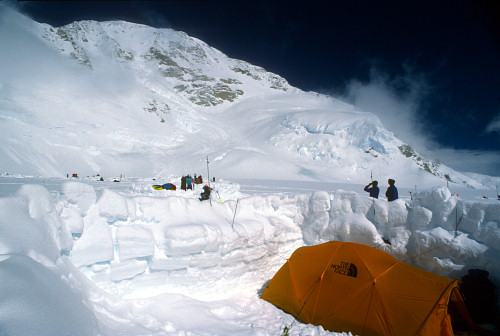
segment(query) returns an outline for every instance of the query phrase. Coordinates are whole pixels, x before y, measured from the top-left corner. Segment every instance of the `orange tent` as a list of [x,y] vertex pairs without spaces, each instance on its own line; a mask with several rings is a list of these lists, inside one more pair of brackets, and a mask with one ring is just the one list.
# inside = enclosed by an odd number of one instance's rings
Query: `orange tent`
[[371,335],[453,335],[450,313],[451,309],[471,326],[472,322],[469,316],[458,288],[458,281],[421,270],[398,260],[386,253],[375,248],[355,243],[333,241],[327,243],[297,249],[271,280],[260,297],[287,312],[304,322],[323,326],[326,330],[339,332],[343,331],[362,336]]

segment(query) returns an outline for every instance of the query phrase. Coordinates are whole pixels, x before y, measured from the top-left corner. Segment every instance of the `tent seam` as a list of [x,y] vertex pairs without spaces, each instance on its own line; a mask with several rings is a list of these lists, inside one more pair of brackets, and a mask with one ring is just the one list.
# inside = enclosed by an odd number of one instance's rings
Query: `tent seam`
[[450,283],[441,294],[438,299],[435,303],[427,316],[422,322],[420,326],[415,335],[415,336],[420,335],[421,332],[423,328],[429,319],[431,315],[434,311],[436,307],[444,296],[447,291],[458,281],[456,280],[452,280]]

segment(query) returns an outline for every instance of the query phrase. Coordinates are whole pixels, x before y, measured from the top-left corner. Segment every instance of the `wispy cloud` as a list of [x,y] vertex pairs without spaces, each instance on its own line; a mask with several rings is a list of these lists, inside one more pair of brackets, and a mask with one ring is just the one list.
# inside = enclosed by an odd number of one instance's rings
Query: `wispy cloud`
[[500,137],[500,113],[498,113],[496,117],[494,117],[492,121],[486,126],[485,131],[485,132],[489,133],[492,132],[496,132]]
[[[500,177],[500,151],[492,151],[455,149],[443,146],[436,139],[440,126],[432,124],[426,102],[434,95],[439,94],[437,87],[432,84],[431,75],[416,71],[409,65],[404,65],[402,73],[390,74],[381,70],[376,64],[370,68],[368,79],[364,81],[356,78],[350,80],[347,84],[342,98],[352,103],[359,109],[376,114],[386,128],[394,133],[396,137],[409,144],[423,154],[432,159],[437,158],[451,168],[464,172],[472,172]],[[500,113],[485,127],[485,132],[500,132]]]
[[429,129],[433,127],[427,120],[424,104],[427,97],[432,94],[433,88],[429,83],[428,75],[414,72],[410,66],[405,65],[402,74],[391,75],[375,67],[371,67],[368,80],[364,81],[357,79],[350,80],[346,87],[345,98],[362,110],[374,113],[378,116],[384,126],[395,134],[399,139],[422,148],[433,146],[433,136]]
[[132,4],[137,10],[139,17],[149,26],[160,28],[171,28],[172,26],[171,22],[160,12],[155,10],[154,8],[150,8],[146,6],[143,6],[140,2],[136,3],[132,2]]
[[465,172],[469,172],[500,177],[500,152],[496,151],[481,151],[454,149],[441,147],[433,149],[433,154],[448,166],[458,171]]

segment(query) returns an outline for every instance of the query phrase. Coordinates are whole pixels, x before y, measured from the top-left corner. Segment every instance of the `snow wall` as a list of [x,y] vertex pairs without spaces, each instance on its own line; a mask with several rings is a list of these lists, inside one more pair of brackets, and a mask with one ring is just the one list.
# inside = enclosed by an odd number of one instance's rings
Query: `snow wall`
[[[229,299],[243,287],[253,301],[258,301],[258,293],[296,248],[335,240],[356,242],[376,247],[412,265],[453,279],[466,274],[469,268],[488,269],[492,281],[500,289],[500,201],[465,201],[441,187],[416,193],[411,200],[398,200],[390,203],[348,191],[320,192],[299,195],[245,196],[240,194],[237,185],[220,182],[211,203],[198,201],[199,192],[169,191],[150,192],[150,186],[136,187],[125,192],[108,189],[96,191],[92,185],[78,182],[64,182],[60,192],[50,192],[41,185],[23,185],[14,196],[0,198],[0,302],[0,334],[118,334],[133,330],[139,335],[160,328],[164,334],[182,331],[182,319],[176,319],[187,299],[208,301]],[[168,295],[168,303],[162,302],[163,318],[172,322],[160,324],[161,317],[145,320],[139,308],[130,306],[125,299],[153,298]],[[204,334],[210,334],[206,323],[199,322]],[[197,334],[196,324],[189,330]],[[153,299],[148,305],[160,304]],[[221,330],[211,330],[216,335]],[[227,334],[239,331],[228,330]]]

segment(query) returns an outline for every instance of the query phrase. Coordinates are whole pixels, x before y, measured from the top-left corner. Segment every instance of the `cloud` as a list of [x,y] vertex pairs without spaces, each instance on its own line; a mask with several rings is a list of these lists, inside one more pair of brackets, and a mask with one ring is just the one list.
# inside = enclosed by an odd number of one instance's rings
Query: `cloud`
[[[353,104],[360,110],[373,113],[378,116],[385,128],[393,132],[396,137],[410,145],[429,159],[438,159],[449,167],[462,172],[471,172],[493,176],[500,176],[500,151],[488,151],[457,149],[446,147],[437,142],[435,135],[439,132],[439,125],[435,125],[430,121],[427,101],[431,100],[432,96],[439,94],[437,86],[429,84],[433,80],[430,74],[417,72],[408,64],[403,65],[403,71],[392,75],[381,70],[377,65],[373,63],[367,80],[351,79],[347,84],[342,98]],[[500,113],[486,127],[485,132],[500,132]]]
[[456,150],[458,149],[442,148],[436,148],[432,154],[436,156],[449,167],[461,172],[469,172],[492,176],[500,177],[500,152],[490,151]]
[[31,6],[36,6],[39,4],[32,4],[28,2],[19,1],[13,0],[0,0],[0,10],[2,6],[6,9],[8,10],[17,12],[32,19],[33,19],[31,15],[29,15],[26,11],[26,7],[27,8]]
[[144,6],[140,3],[133,3],[136,7],[139,17],[149,26],[159,28],[171,28],[172,26],[171,22],[162,14],[154,8],[151,8]]
[[488,133],[493,132],[497,132],[500,136],[500,113],[495,117],[494,117],[492,121],[486,126],[485,131],[486,132]]
[[428,75],[421,73],[415,73],[410,66],[405,65],[402,74],[390,75],[373,66],[370,71],[368,81],[363,81],[356,79],[350,80],[346,87],[345,98],[352,103],[359,109],[376,114],[384,126],[391,131],[401,140],[421,148],[433,146],[433,136],[428,130],[433,127],[427,120],[424,105],[426,98],[432,93],[433,87],[429,84]]

